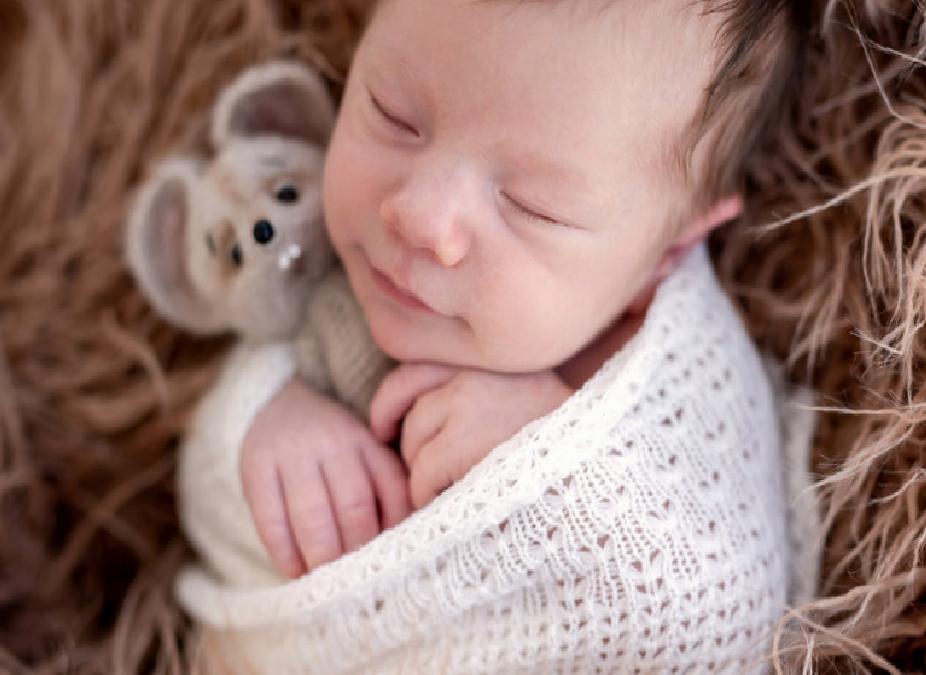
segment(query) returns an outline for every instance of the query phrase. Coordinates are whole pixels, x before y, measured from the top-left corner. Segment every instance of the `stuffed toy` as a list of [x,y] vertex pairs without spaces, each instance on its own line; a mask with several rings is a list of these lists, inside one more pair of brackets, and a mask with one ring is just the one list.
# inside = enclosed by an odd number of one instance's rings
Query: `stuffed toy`
[[325,232],[321,202],[321,183],[325,146],[335,118],[334,106],[320,78],[306,66],[293,62],[277,62],[249,68],[225,89],[215,105],[210,128],[214,157],[175,157],[163,161],[137,195],[127,228],[126,254],[133,274],[156,310],[175,326],[203,335],[233,331],[248,344],[293,340],[299,374],[315,389],[334,396],[365,419],[376,387],[389,368],[389,360],[377,349],[343,270],[337,262]]

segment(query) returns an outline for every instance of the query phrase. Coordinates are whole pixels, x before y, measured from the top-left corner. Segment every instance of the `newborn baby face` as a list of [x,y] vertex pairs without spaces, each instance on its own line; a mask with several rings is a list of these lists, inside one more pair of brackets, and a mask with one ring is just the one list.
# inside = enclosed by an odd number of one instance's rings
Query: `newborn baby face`
[[382,0],[357,51],[326,161],[323,196],[327,227],[380,347],[397,360],[437,362],[504,372],[527,372],[561,365],[608,327],[649,283],[677,237],[678,225],[692,196],[676,160],[683,133],[697,111],[715,65],[713,38],[720,22],[686,0],[623,0],[619,2],[510,2],[506,0]]

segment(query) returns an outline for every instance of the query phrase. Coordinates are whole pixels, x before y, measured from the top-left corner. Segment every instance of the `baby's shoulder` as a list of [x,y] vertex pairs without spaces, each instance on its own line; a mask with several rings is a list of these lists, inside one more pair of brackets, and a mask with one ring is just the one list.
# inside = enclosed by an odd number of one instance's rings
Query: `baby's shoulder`
[[643,324],[632,340],[601,371],[598,385],[617,401],[634,401],[623,417],[634,418],[646,427],[654,426],[669,434],[675,429],[700,432],[703,442],[723,436],[729,427],[745,424],[754,429],[767,430],[767,436],[775,436],[776,404],[769,374],[736,309],[718,281],[707,253],[703,246],[691,252],[682,263],[658,288]]
[[658,291],[644,326],[638,361],[643,364],[635,381],[626,388],[636,399],[623,423],[649,430],[647,436],[658,440],[661,447],[682,450],[700,466],[722,465],[727,468],[740,466],[745,473],[750,466],[758,477],[778,462],[780,427],[778,405],[770,376],[736,309],[718,282],[707,253],[703,247],[693,252]]
[[605,404],[596,409],[601,418],[594,423],[602,435],[600,461],[612,484],[621,485],[636,513],[654,514],[652,526],[664,532],[671,528],[686,538],[702,533],[706,539],[725,539],[725,550],[736,552],[734,541],[747,542],[758,538],[773,548],[780,541],[785,514],[781,454],[781,420],[770,377],[737,312],[718,283],[704,248],[694,251],[659,288],[643,325],[631,343],[607,365],[596,384]]

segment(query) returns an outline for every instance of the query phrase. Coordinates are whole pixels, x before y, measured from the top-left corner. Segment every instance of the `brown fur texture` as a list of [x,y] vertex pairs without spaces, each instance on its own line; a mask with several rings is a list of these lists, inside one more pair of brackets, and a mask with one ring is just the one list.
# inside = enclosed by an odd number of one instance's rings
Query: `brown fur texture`
[[820,393],[821,414],[813,468],[821,482],[826,538],[821,600],[798,610],[779,638],[786,671],[798,671],[805,666],[842,673],[872,669],[921,671],[926,655],[926,449],[926,388],[919,386],[926,364],[926,341],[920,329],[926,316],[926,249],[923,226],[926,213],[926,90],[922,58],[926,47],[923,6],[912,2],[844,2],[833,0],[818,7],[818,37],[793,127],[783,129],[766,154],[753,162],[749,223],[771,223],[770,227],[730,227],[713,244],[721,276],[739,302],[754,338],[766,349],[788,359],[794,379],[812,382]]
[[[358,32],[360,1],[316,0],[0,0],[0,554],[0,673],[183,673],[195,651],[184,619],[171,598],[171,579],[188,552],[179,533],[172,486],[176,443],[191,406],[209,384],[225,343],[185,338],[158,320],[129,280],[119,247],[131,189],[154,160],[172,152],[202,149],[208,112],[218,90],[246,65],[275,56],[297,56],[323,69],[335,83],[344,72]],[[919,331],[926,317],[926,135],[923,8],[911,0],[821,0],[815,7],[817,38],[794,124],[784,130],[751,170],[750,223],[769,223],[809,208],[814,212],[770,228],[740,225],[726,229],[712,244],[719,270],[760,346],[790,360],[792,376],[818,386],[823,407],[813,467],[822,480],[827,532],[822,598],[781,625],[779,668],[786,673],[808,668],[828,672],[920,670],[926,651],[926,461],[926,390],[918,385],[926,367],[926,342]]]
[[248,64],[278,56],[298,56],[337,79],[346,68],[359,19],[338,1],[190,0],[81,0],[0,0],[0,302],[0,654],[0,671],[91,673],[184,672],[184,621],[171,598],[171,578],[187,551],[179,533],[173,497],[174,448],[191,406],[211,380],[222,344],[185,338],[157,320],[129,279],[120,248],[131,188],[154,160],[172,152],[202,149],[209,112],[219,89]]

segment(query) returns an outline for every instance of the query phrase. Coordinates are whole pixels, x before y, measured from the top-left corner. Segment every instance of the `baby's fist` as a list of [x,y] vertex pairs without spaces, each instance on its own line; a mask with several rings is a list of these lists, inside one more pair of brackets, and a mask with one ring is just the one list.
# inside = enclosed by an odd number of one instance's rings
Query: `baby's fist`
[[[523,374],[507,374],[422,363],[406,363],[399,366],[385,378],[374,398],[371,408],[371,425],[378,439],[385,441],[400,435],[401,452],[410,475],[410,492],[414,508],[422,508],[447,487],[461,478],[493,449],[528,423],[549,413],[562,404],[574,392],[552,371]],[[399,421],[404,419],[399,433]]]

